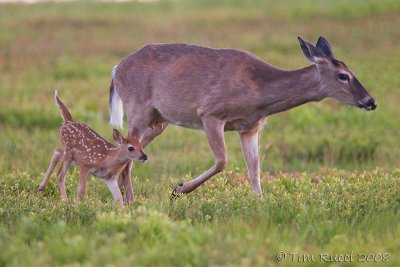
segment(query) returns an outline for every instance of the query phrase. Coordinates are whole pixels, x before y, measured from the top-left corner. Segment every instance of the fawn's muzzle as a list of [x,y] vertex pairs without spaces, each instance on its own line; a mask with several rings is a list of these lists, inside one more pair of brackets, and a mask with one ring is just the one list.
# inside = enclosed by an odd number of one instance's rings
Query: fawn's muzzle
[[144,162],[144,160],[145,162],[148,158],[146,154],[142,154],[142,157],[141,155],[140,160]]

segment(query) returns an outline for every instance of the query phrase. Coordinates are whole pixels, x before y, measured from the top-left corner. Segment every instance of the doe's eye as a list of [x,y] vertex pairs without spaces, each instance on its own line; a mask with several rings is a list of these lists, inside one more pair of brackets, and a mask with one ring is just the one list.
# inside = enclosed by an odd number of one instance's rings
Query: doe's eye
[[129,146],[128,149],[128,151],[133,152],[135,150],[133,146]]
[[344,81],[348,81],[349,80],[349,76],[346,74],[340,73],[336,76],[338,76],[338,79]]

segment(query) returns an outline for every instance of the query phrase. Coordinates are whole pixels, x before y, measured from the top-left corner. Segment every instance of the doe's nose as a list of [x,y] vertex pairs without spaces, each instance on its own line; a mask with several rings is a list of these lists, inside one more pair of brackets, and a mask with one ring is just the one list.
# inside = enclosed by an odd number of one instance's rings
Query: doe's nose
[[369,107],[370,105],[371,110],[375,110],[377,108],[377,104],[375,100],[372,98],[371,99],[369,102]]
[[377,104],[375,100],[371,96],[367,96],[362,100],[357,103],[359,103],[359,107],[368,110],[375,110],[377,108]]

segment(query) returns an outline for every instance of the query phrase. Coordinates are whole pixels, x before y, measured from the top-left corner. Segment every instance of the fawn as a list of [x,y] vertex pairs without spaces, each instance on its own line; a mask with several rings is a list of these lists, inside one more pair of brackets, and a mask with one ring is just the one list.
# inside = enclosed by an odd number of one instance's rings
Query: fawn
[[80,171],[79,179],[78,196],[80,199],[85,195],[87,179],[89,173],[103,179],[113,195],[115,201],[123,207],[122,195],[118,183],[118,179],[127,164],[133,161],[138,161],[145,162],[148,157],[144,154],[142,144],[136,138],[125,139],[120,132],[115,129],[113,131],[113,137],[118,146],[115,146],[101,137],[93,130],[86,125],[74,121],[69,110],[60,99],[55,90],[55,101],[61,112],[63,123],[60,129],[60,138],[63,148],[57,147],[54,151],[50,164],[37,191],[42,191],[46,186],[49,180],[51,174],[60,160],[62,164],[57,174],[57,182],[62,198],[66,201],[68,201],[65,188],[65,175],[71,162],[75,162]]

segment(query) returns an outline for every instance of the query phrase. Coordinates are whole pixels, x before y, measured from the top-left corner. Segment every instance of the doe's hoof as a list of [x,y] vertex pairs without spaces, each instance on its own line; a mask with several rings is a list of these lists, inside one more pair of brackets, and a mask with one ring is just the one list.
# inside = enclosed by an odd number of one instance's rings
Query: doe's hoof
[[185,194],[186,193],[182,192],[183,183],[179,183],[173,190],[171,194],[171,199],[175,199]]

